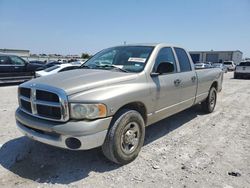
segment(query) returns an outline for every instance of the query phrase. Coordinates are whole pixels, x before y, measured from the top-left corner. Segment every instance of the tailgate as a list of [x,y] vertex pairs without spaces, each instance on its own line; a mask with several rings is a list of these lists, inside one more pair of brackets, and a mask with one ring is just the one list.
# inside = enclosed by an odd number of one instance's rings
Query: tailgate
[[239,73],[250,73],[250,66],[237,66],[236,68],[236,72]]

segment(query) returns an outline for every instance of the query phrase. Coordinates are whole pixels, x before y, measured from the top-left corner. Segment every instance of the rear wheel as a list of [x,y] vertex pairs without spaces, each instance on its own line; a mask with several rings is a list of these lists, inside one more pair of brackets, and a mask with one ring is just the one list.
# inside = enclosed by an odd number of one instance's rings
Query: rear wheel
[[209,93],[208,98],[207,96],[206,100],[201,103],[203,109],[206,113],[210,113],[213,112],[216,105],[217,99],[217,90],[213,87],[211,87]]
[[121,164],[126,164],[131,162],[137,157],[144,142],[145,132],[145,124],[143,119],[139,112],[132,110],[124,109],[117,113],[112,122],[109,130],[103,145],[102,148],[104,155],[110,160],[116,163]]

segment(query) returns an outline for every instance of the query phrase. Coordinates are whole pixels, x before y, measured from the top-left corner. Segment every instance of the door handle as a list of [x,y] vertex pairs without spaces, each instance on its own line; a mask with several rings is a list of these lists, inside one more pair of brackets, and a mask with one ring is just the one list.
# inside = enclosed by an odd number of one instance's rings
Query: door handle
[[178,79],[174,80],[175,87],[176,86],[180,85],[181,81],[180,79]]
[[13,68],[18,69],[21,67],[16,66]]

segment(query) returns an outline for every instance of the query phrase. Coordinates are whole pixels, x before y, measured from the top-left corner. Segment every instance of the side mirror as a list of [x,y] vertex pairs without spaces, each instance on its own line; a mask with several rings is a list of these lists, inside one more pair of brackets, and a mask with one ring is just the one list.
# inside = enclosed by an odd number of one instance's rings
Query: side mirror
[[158,66],[156,70],[156,73],[161,74],[170,73],[174,72],[174,67],[173,63],[169,62],[161,62]]

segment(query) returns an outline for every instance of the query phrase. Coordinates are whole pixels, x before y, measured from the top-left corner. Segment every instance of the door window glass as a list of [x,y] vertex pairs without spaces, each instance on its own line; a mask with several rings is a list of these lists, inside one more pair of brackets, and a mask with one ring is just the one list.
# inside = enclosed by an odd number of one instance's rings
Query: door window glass
[[191,67],[189,59],[186,52],[181,48],[174,48],[178,59],[179,60],[180,70],[182,72],[190,71],[192,70]]
[[173,69],[168,73],[172,73],[177,71],[176,67],[176,63],[174,55],[172,49],[169,47],[164,47],[166,48],[162,48],[159,52],[156,59],[153,71],[156,72],[158,67],[160,63],[172,64],[173,65]]
[[10,56],[10,58],[13,64],[16,65],[25,65],[25,61],[22,59],[18,57],[14,56]]
[[10,64],[10,62],[8,56],[0,56],[0,65],[6,65]]

